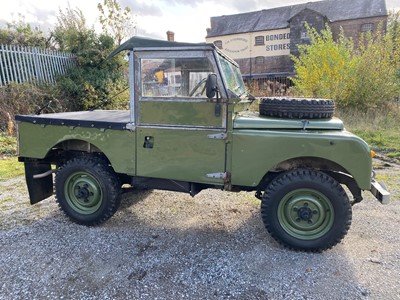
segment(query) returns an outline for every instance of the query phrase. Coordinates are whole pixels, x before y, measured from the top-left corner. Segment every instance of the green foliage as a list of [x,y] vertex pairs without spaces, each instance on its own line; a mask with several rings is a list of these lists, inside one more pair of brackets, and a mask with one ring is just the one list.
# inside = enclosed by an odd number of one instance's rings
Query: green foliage
[[86,20],[81,10],[68,8],[65,11],[59,10],[59,14],[57,18],[57,24],[52,34],[53,37],[57,46],[61,51],[65,51],[70,52],[77,54],[89,48],[96,38],[96,35],[94,29],[89,29],[86,23]]
[[13,45],[32,47],[48,48],[50,45],[50,40],[38,27],[32,28],[30,24],[27,23],[22,15],[19,15],[19,20],[11,22],[6,24],[6,28],[0,29],[0,44]]
[[6,132],[11,135],[15,133],[15,123],[14,118],[16,114],[32,114],[51,100],[53,101],[52,105],[47,110],[47,112],[64,111],[67,104],[53,99],[53,98],[57,97],[56,92],[51,86],[41,85],[34,86],[27,83],[17,84],[13,83],[6,86],[0,86],[0,132]]
[[346,129],[361,137],[374,149],[385,152],[391,155],[400,152],[400,108],[395,106],[390,107],[384,107],[371,110],[359,110],[351,108],[340,109],[336,110],[336,115],[343,120],[346,126]]
[[397,67],[397,71],[396,75],[399,80],[400,80],[400,10],[398,11],[393,11],[389,14],[388,23],[388,34],[390,38],[392,41],[392,46],[393,62]]
[[374,109],[378,107],[388,106],[391,101],[400,96],[400,40],[399,36],[400,26],[400,14],[391,14],[387,32],[383,31],[381,26],[373,33],[368,33],[361,36],[359,45],[355,50],[351,40],[346,39],[342,33],[337,41],[333,40],[332,33],[328,25],[320,32],[308,27],[308,33],[311,39],[311,45],[299,45],[299,57],[292,57],[295,64],[296,76],[293,80],[295,84],[297,94],[309,97],[319,97],[335,99],[337,106],[342,107],[364,109]]
[[393,41],[389,34],[384,34],[380,27],[375,34],[368,33],[361,36],[359,49],[355,52],[354,56],[357,60],[357,67],[352,85],[349,85],[349,93],[346,105],[356,107],[369,109],[387,105],[389,100],[393,99],[400,94],[400,85],[396,77],[397,68],[396,64],[393,60]]
[[103,0],[103,4],[99,3],[98,5],[98,9],[100,13],[100,21],[104,33],[112,36],[118,45],[124,40],[135,27],[134,23],[132,19],[131,10],[129,7],[122,8],[118,3],[117,0]]
[[17,147],[16,138],[5,134],[4,133],[0,133],[0,157],[7,156],[15,156]]
[[128,83],[124,76],[127,66],[127,62],[120,56],[114,58],[110,60],[106,59],[108,55],[115,47],[114,39],[108,35],[100,34],[96,34],[93,29],[89,29],[83,16],[79,10],[75,10],[67,9],[66,12],[60,12],[60,16],[54,34],[55,38],[62,49],[70,51],[76,54],[77,59],[77,63],[76,67],[70,69],[66,75],[59,78],[57,82],[57,88],[59,92],[59,98],[63,99],[68,105],[68,110],[84,110],[98,105],[103,102],[107,101],[106,108],[110,108],[114,109],[127,107],[128,99],[127,95],[123,100],[120,94],[118,98],[113,95],[126,88]]
[[346,84],[351,81],[355,66],[355,61],[352,56],[353,46],[350,40],[346,39],[342,33],[337,43],[333,40],[332,33],[328,25],[327,27],[319,33],[314,29],[306,25],[311,41],[311,45],[299,45],[299,57],[291,56],[295,64],[295,68],[296,76],[293,80],[297,92],[307,97],[311,97],[332,98],[340,102],[346,97]]

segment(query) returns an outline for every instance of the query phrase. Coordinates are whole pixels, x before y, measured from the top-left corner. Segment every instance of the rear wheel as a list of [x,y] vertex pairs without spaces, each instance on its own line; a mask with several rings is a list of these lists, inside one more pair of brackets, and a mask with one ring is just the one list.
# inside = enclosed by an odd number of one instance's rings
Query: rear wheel
[[77,223],[87,225],[94,225],[101,224],[112,216],[117,210],[120,204],[120,187],[118,178],[110,166],[102,159],[91,157],[81,157],[70,160],[57,171],[55,187],[57,201],[62,211],[72,220]]
[[277,241],[285,246],[296,250],[315,251],[321,251],[332,247],[341,241],[346,234],[350,226],[352,217],[351,206],[346,193],[339,183],[326,174],[321,172],[307,169],[297,169],[283,174],[274,179],[266,189],[262,200],[261,209],[262,218],[266,228],[269,232]]

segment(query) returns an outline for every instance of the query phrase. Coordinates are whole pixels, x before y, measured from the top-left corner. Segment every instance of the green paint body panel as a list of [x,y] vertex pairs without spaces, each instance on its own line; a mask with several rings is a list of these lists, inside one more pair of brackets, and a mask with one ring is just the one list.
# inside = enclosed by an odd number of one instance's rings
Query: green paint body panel
[[[215,139],[210,139],[208,135],[215,134],[219,132],[208,130],[191,130],[179,129],[157,128],[137,128],[138,145],[137,152],[137,176],[178,180],[192,182],[223,185],[223,179],[213,178],[209,178],[205,175],[213,173],[223,173],[225,169],[225,144],[223,140]],[[148,148],[144,147],[146,137],[151,137],[152,148]]]
[[343,130],[344,128],[343,122],[339,118],[334,118],[327,120],[323,119],[309,120],[283,119],[273,118],[261,116],[257,113],[253,112],[244,112],[237,116],[234,121],[234,129],[254,129],[252,128],[260,129],[301,129],[305,128],[311,130],[315,129],[334,130]]
[[233,154],[232,159],[232,185],[257,186],[264,175],[275,166],[281,162],[296,158],[309,157],[320,158],[334,162],[347,170],[349,174],[353,176],[360,188],[369,190],[371,181],[372,162],[368,145],[362,140],[356,136],[346,131],[321,130],[317,131],[289,130],[274,130],[234,129],[232,141]]
[[[300,125],[299,121],[293,120],[268,119],[257,117],[252,120],[248,116],[244,118],[238,117],[232,125],[228,123],[228,144],[225,140],[208,138],[209,135],[223,133],[224,130],[213,130],[193,128],[137,127],[135,131],[102,129],[52,125],[41,125],[24,122],[19,122],[19,149],[21,157],[43,159],[53,147],[62,142],[70,140],[84,141],[97,147],[110,161],[116,172],[129,175],[169,179],[211,184],[223,184],[223,179],[209,178],[206,174],[229,172],[231,176],[231,185],[256,187],[266,173],[279,163],[295,158],[308,157],[322,158],[333,162],[343,167],[354,178],[361,189],[369,190],[372,164],[368,145],[362,140],[349,132],[341,130],[296,130],[291,128]],[[340,127],[341,122],[337,120],[329,121],[316,121],[313,128],[322,127],[324,123],[330,128]],[[145,137],[153,137],[153,148],[144,148]],[[282,127],[286,124],[290,129],[272,129],[276,127]],[[217,118],[217,123],[221,123],[222,118]],[[249,127],[254,129],[240,129]]]
[[77,140],[89,143],[97,147],[110,161],[115,171],[124,174],[135,175],[135,158],[136,154],[135,143],[135,133],[127,130],[117,130],[77,127],[53,125],[42,125],[25,122],[19,122],[18,126],[19,134],[19,156],[24,157],[41,159],[45,158],[49,151],[59,143],[70,140]]
[[140,114],[139,119],[141,124],[155,124],[183,126],[195,126],[197,127],[202,126],[222,128],[221,117],[215,117],[215,103],[209,102],[179,101],[168,101],[162,100],[160,101],[140,101]]

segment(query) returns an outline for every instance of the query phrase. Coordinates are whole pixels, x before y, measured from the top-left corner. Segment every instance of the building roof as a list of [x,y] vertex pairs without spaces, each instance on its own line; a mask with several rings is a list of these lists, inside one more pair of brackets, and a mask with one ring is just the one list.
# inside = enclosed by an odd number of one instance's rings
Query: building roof
[[287,28],[289,25],[289,20],[305,9],[309,9],[319,13],[327,17],[330,22],[340,21],[345,20],[367,18],[381,16],[387,16],[387,12],[385,0],[327,0],[325,1],[311,2],[295,5],[275,8],[233,15],[227,15],[215,17],[211,17],[211,28],[208,33],[207,37],[219,36],[233,34],[276,29]]

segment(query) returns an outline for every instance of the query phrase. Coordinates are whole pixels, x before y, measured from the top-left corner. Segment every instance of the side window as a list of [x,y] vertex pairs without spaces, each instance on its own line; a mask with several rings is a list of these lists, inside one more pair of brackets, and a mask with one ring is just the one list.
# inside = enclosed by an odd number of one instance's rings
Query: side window
[[141,97],[186,97],[205,98],[205,84],[208,74],[213,73],[212,66],[207,58],[169,58],[165,59],[141,59]]
[[222,47],[222,40],[217,40],[215,41],[214,42],[215,46],[219,48],[220,49],[222,49],[223,45]]

